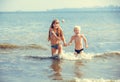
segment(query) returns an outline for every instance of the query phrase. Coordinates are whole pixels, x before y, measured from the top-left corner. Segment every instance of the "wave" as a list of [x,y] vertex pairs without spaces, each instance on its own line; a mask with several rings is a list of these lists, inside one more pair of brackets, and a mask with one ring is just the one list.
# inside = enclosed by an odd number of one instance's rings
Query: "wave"
[[95,58],[99,57],[104,58],[116,56],[119,57],[120,55],[120,51],[114,51],[112,52],[107,52],[100,54],[94,55]]
[[105,79],[101,78],[102,79],[82,79],[78,78],[74,78],[70,80],[63,80],[59,82],[120,82],[119,78],[118,80]]
[[[84,60],[82,59],[88,60],[96,58],[104,58],[111,57],[115,56],[120,57],[120,52],[118,51],[114,52],[109,52],[103,53],[99,54],[101,53],[97,54],[87,53],[83,53],[77,56],[77,57],[72,53],[70,52],[64,53],[60,55],[59,54],[60,59],[69,60]],[[43,59],[54,59],[50,56],[26,56],[27,58],[38,59],[42,60]]]
[[22,46],[15,44],[3,43],[1,44],[0,45],[0,49],[37,49],[46,50],[48,49],[40,45],[35,44],[23,45]]

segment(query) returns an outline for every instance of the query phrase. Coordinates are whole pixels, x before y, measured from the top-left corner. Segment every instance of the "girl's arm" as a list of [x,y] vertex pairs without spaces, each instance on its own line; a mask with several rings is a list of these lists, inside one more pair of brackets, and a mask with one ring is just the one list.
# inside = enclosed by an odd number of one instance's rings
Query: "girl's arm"
[[50,41],[50,30],[49,28],[48,37],[48,41]]
[[60,40],[60,39],[51,28],[50,31],[56,39]]
[[66,44],[65,38],[61,27],[60,29],[60,35],[61,39],[63,42],[64,46],[68,46]]
[[88,45],[86,37],[82,34],[82,37],[85,43],[85,47],[88,48]]

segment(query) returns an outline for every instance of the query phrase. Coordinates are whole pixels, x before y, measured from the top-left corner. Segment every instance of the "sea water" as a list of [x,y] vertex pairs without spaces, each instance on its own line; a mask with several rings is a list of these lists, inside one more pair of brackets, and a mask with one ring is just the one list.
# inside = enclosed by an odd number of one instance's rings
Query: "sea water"
[[[120,36],[119,38],[120,30],[120,21],[119,16],[120,18],[120,12],[116,11],[112,12],[108,11],[109,12],[64,12],[60,13],[56,12],[1,12],[0,15],[0,82],[55,82],[53,81],[72,82],[112,82],[110,81],[119,82],[120,80],[120,46]],[[63,51],[62,58],[61,60],[43,59],[40,58],[43,57],[50,57],[51,55],[51,51],[50,42],[47,41],[49,27],[53,19],[57,19],[56,18],[60,20],[60,24],[63,30],[65,36],[66,42],[70,42],[69,41],[71,37],[74,33],[73,29],[75,25],[80,25],[81,27],[81,33],[85,35],[88,41],[89,48],[88,49],[84,48],[84,53],[80,55],[77,57],[74,56],[74,42],[71,46],[65,47],[63,47]],[[64,20],[64,22],[61,21]]]

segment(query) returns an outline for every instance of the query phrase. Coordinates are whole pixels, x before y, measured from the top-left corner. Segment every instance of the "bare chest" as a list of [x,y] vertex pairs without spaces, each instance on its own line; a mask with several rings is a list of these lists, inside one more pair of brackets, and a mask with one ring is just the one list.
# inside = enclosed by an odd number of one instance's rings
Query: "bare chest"
[[80,43],[81,43],[82,39],[81,36],[75,36],[74,39],[75,42]]

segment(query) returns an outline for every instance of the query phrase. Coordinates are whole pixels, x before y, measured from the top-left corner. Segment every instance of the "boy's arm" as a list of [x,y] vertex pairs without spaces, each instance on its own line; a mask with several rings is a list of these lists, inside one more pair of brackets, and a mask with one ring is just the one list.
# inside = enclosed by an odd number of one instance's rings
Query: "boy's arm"
[[86,37],[82,34],[82,37],[85,43],[85,47],[88,48],[88,45]]

